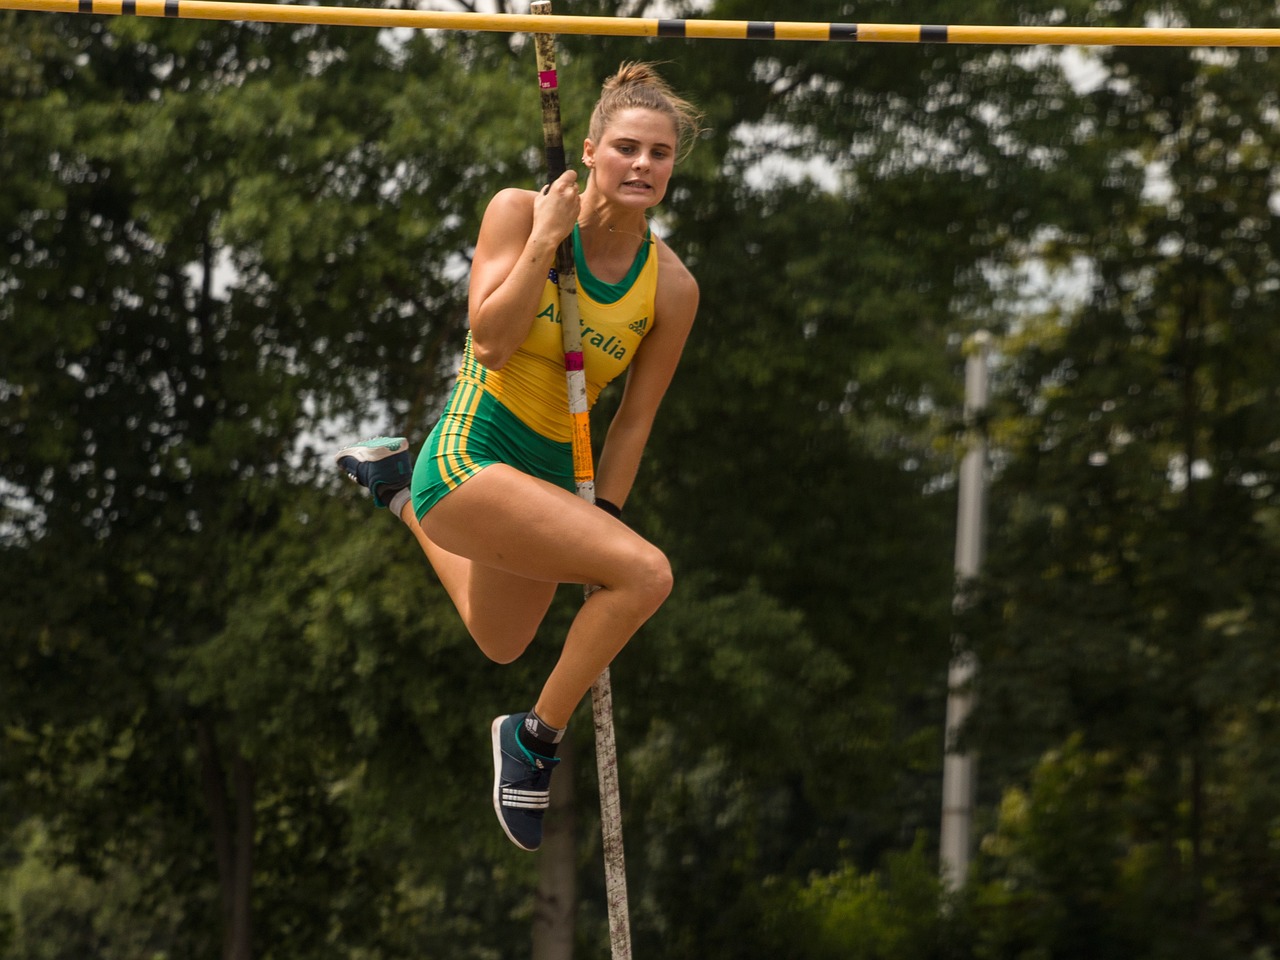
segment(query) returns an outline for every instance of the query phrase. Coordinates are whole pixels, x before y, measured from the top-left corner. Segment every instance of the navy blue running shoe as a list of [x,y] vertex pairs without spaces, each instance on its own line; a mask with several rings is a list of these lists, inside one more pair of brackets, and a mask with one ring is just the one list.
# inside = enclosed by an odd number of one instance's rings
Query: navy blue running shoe
[[407,440],[402,437],[374,437],[354,444],[339,451],[334,457],[336,464],[355,482],[369,489],[377,507],[386,507],[393,495],[410,484],[412,476],[412,464]]
[[491,725],[494,765],[495,770],[493,794],[494,807],[504,832],[518,846],[527,851],[536,851],[542,843],[544,813],[549,805],[551,774],[559,759],[540,756],[531,752],[520,743],[517,732],[527,715],[522,713],[497,717]]

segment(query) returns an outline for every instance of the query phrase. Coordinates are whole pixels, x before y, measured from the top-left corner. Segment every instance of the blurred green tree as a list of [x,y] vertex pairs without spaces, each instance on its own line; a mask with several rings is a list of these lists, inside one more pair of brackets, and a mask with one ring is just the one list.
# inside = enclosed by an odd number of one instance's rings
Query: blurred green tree
[[[1262,877],[1275,872],[1273,821],[1277,740],[1274,582],[1280,569],[1275,532],[1278,413],[1268,358],[1278,345],[1273,317],[1280,283],[1280,241],[1275,222],[1275,59],[1252,50],[1153,50],[1109,48],[1091,58],[1096,74],[1078,114],[1089,134],[1088,153],[1105,157],[1094,203],[1041,230],[1046,262],[1075,265],[1083,280],[1073,307],[1028,312],[1007,342],[997,431],[1005,462],[992,497],[997,508],[987,621],[972,632],[985,667],[975,741],[990,758],[991,788],[1018,783],[1042,754],[1105,757],[1116,783],[1106,792],[1064,793],[1029,828],[1073,846],[1073,855],[1036,856],[1039,873],[1027,893],[1079,923],[1042,934],[1045,956],[1264,956],[1280,935],[1275,908]],[[1161,7],[1127,3],[1094,14],[1102,21],[1265,27],[1275,12],[1264,4],[1218,5],[1193,2]],[[1084,895],[1107,914],[1086,938],[1079,902]],[[1090,843],[1087,824],[1102,817],[1113,821],[1109,843]],[[1102,953],[1103,943],[1133,945],[1129,952]]]

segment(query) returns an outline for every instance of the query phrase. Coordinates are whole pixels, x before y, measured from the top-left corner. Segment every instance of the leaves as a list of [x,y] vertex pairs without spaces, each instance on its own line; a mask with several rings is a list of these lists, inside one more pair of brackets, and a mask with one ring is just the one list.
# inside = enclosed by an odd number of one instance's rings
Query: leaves
[[[564,97],[570,142],[583,135],[594,87],[625,57],[670,57],[663,73],[707,113],[709,130],[680,172],[655,224],[699,278],[703,307],[656,427],[627,518],[672,556],[678,590],[620,658],[614,672],[636,944],[662,956],[1171,956],[1189,942],[1203,955],[1243,956],[1274,941],[1275,777],[1276,416],[1274,412],[1274,63],[1259,51],[1091,49],[1085,81],[1056,52],[947,46],[564,41]],[[518,39],[6,14],[0,32],[0,472],[1,808],[6,829],[0,950],[59,949],[210,956],[217,938],[216,833],[201,773],[242,760],[253,773],[256,944],[264,956],[505,956],[528,933],[533,870],[493,828],[485,728],[494,713],[531,700],[578,601],[563,595],[525,659],[499,668],[475,651],[410,536],[330,478],[329,440],[365,424],[422,437],[444,393],[463,331],[466,261],[487,196],[540,178],[532,64]],[[979,711],[965,741],[980,748],[989,831],[970,891],[941,920],[929,852],[937,821],[945,668],[957,632],[980,654]],[[954,623],[952,549],[963,340],[980,327],[998,334],[989,559],[975,606]],[[941,2],[933,22],[1250,23],[1270,17],[1259,5],[1068,4],[1052,12]],[[596,951],[605,923],[593,815],[584,814],[580,946]],[[858,8],[862,22],[901,20],[896,3]],[[704,15],[745,20],[759,13],[727,0]],[[803,2],[788,19],[849,18]],[[634,13],[607,2],[579,12]],[[590,739],[584,708],[571,736]],[[576,790],[589,811],[589,769]]]

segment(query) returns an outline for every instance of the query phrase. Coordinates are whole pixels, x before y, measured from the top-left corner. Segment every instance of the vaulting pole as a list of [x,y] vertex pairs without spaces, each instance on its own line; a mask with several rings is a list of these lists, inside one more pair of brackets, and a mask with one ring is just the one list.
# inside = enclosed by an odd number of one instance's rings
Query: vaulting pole
[[1182,28],[948,25],[661,19],[612,17],[466,13],[211,0],[0,0],[0,10],[177,18],[184,19],[486,32],[712,39],[1016,45],[1215,47],[1280,47],[1280,28]]
[[[601,808],[601,827],[612,960],[632,960],[619,785],[610,674],[607,666],[592,686],[597,771]],[[594,469],[573,247],[571,238],[564,239],[557,251],[555,271],[560,301],[562,340],[568,397],[568,411],[572,421],[572,451],[577,495],[589,503],[595,503]],[[548,180],[554,183],[566,170],[556,62],[555,37],[549,33],[534,33]],[[537,21],[550,19],[551,0],[536,0],[530,6]],[[588,599],[595,588],[587,586],[585,593]]]

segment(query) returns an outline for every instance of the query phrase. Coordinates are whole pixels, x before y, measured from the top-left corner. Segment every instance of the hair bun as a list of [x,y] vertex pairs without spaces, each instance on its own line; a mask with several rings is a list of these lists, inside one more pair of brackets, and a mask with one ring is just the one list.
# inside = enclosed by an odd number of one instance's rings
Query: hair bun
[[702,114],[688,101],[676,94],[651,63],[636,61],[623,61],[613,75],[604,80],[601,96],[592,113],[588,135],[594,141],[599,142],[605,129],[619,112],[632,108],[652,109],[669,116],[676,128],[679,155],[683,157],[701,131]]

